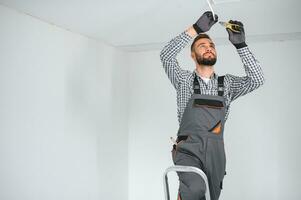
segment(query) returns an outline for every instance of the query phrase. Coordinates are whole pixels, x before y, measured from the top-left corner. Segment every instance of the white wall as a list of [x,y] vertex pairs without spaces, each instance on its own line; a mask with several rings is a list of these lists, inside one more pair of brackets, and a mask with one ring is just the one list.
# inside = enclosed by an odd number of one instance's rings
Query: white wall
[[[297,41],[256,43],[249,43],[250,48],[261,63],[266,77],[266,84],[259,89],[232,103],[230,115],[226,125],[225,139],[227,158],[227,175],[224,182],[224,188],[220,200],[237,200],[270,199],[279,200],[284,199],[297,200],[301,198],[301,193],[299,188],[301,161],[298,148],[300,139],[299,122],[301,109],[299,103],[301,99],[299,87],[301,83],[300,77],[301,72],[299,60],[301,41]],[[132,53],[130,57],[130,107],[129,130],[129,200],[141,200],[164,199],[163,184],[162,176],[165,169],[172,164],[170,151],[172,146],[169,137],[175,137],[178,127],[176,115],[176,94],[165,73],[160,62],[159,51],[151,51],[147,52]],[[217,46],[218,56],[218,62],[216,66],[216,72],[221,75],[227,73],[238,75],[245,75],[238,55],[232,45],[225,46]],[[189,54],[189,50],[185,49],[179,57],[179,61],[183,68],[193,69],[194,65]],[[175,174],[170,174],[171,192],[171,197],[176,200],[177,178]]]
[[[172,164],[170,155],[171,145],[169,137],[175,137],[178,127],[176,115],[176,105],[175,92],[163,70],[159,58],[159,51],[154,51],[126,54],[106,45],[48,24],[28,16],[0,6],[0,189],[0,199],[9,200],[41,200],[114,199],[146,200],[164,198],[162,178],[163,171]],[[297,145],[301,137],[297,129],[300,97],[298,90],[301,80],[297,77],[300,73],[298,58],[301,41],[289,41],[285,42],[253,43],[249,46],[261,62],[267,81],[263,87],[233,103],[226,129],[227,173],[224,189],[221,198],[226,200],[241,199],[288,199],[295,200],[300,199],[299,184],[301,163]],[[220,74],[229,73],[242,75],[243,71],[239,58],[232,46],[218,46],[219,56],[216,71]],[[194,69],[187,48],[179,57],[182,68]],[[172,197],[176,197],[176,177],[174,173],[170,180],[172,184]]]
[[60,200],[127,199],[128,170],[127,165],[127,105],[126,91],[127,85],[126,55],[111,47],[77,34],[72,33],[15,11],[0,6],[0,152],[0,199],[7,200]]

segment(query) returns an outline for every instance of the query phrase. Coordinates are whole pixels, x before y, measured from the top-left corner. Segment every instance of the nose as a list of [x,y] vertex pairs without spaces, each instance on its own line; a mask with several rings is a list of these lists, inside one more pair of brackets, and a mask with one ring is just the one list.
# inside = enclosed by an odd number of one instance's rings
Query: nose
[[209,52],[212,53],[213,49],[214,48],[208,47],[207,46],[206,51],[208,54]]

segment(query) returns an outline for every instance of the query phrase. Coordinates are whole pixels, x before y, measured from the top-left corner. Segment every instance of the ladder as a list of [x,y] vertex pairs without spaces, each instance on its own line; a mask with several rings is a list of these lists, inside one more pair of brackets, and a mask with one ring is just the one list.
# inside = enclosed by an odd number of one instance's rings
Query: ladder
[[170,200],[169,188],[168,181],[168,173],[172,171],[179,172],[193,172],[201,176],[205,182],[206,188],[205,194],[206,200],[210,200],[210,191],[208,183],[208,180],[206,174],[200,169],[196,167],[188,166],[175,165],[170,167],[169,167],[165,170],[163,178],[164,185],[165,199],[166,200]]

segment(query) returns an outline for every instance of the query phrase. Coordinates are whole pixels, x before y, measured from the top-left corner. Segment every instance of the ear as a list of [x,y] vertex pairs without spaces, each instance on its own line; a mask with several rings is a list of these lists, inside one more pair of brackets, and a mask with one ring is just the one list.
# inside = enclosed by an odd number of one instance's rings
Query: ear
[[191,52],[191,57],[194,61],[196,59],[195,52]]

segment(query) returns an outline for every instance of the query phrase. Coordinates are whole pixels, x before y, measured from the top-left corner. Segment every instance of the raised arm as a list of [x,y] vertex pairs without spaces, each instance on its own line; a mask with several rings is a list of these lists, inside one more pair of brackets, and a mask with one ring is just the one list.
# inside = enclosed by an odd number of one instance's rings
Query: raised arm
[[234,100],[241,96],[242,96],[254,90],[263,85],[265,79],[261,68],[260,64],[255,57],[251,52],[248,47],[245,41],[245,33],[244,28],[242,23],[238,21],[234,21],[230,20],[230,23],[239,25],[239,32],[234,32],[229,29],[227,31],[229,35],[229,39],[231,43],[235,46],[240,57],[242,61],[246,74],[246,76],[240,77],[232,75],[228,75],[230,84],[231,100]]
[[[168,77],[175,88],[176,90],[177,88],[181,78],[185,72],[179,65],[177,58],[178,53],[186,46],[193,37],[194,35],[192,34],[190,35],[187,30],[170,41],[162,50],[160,54],[160,58],[164,69]],[[193,32],[190,27],[190,32]]]
[[190,40],[196,36],[196,35],[207,31],[216,23],[218,19],[218,15],[215,15],[215,20],[213,20],[213,16],[211,12],[207,11],[192,25],[194,26],[189,27],[186,31],[182,33],[173,39],[164,47],[160,53],[160,58],[163,65],[163,67],[168,77],[173,85],[177,90],[178,86],[178,85],[181,79],[188,71],[186,70],[181,69],[178,62],[176,56],[177,58],[178,53],[188,44]]

